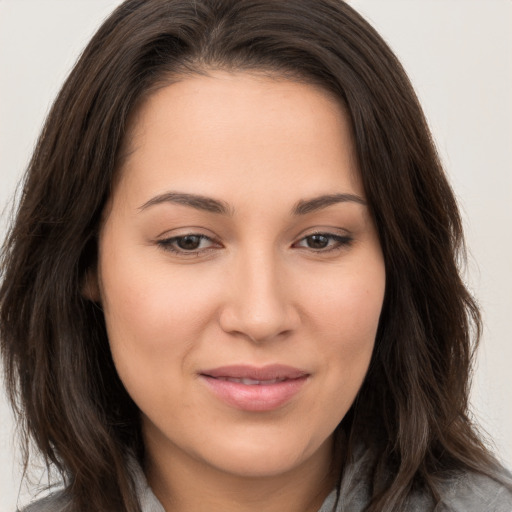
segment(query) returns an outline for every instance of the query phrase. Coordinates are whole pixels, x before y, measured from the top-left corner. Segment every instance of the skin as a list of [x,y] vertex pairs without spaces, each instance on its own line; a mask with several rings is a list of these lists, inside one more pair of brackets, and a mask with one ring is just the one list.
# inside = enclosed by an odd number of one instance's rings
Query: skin
[[[129,153],[121,168],[100,235],[98,270],[86,293],[103,306],[114,363],[125,387],[140,408],[147,455],[145,470],[150,484],[167,511],[316,511],[333,486],[332,433],[351,405],[366,375],[373,348],[384,294],[385,272],[381,249],[360,182],[349,123],[343,107],[327,93],[314,86],[256,74],[213,71],[207,76],[189,77],[158,90],[143,103],[133,120],[129,140]],[[235,364],[262,366],[276,363],[289,365],[307,372],[309,378],[293,398],[275,410],[259,412],[236,409],[215,396],[199,377],[201,370]],[[161,199],[168,192],[202,195],[222,202],[228,212],[218,213]],[[300,214],[292,212],[299,202],[331,194],[350,194],[350,200],[321,205]],[[179,249],[184,241],[198,241],[196,250]],[[182,239],[186,234],[198,234],[208,238]],[[324,238],[311,238],[314,233],[325,233]]]

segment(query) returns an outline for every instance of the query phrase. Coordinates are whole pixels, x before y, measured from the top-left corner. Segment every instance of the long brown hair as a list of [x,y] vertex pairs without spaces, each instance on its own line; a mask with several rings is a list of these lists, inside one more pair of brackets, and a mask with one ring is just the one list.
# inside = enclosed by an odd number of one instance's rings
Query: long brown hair
[[115,10],[93,37],[61,90],[48,117],[28,169],[19,208],[1,255],[0,334],[7,388],[26,442],[31,437],[46,460],[60,471],[66,483],[70,510],[139,510],[132,480],[126,466],[126,452],[143,457],[138,410],[119,380],[111,358],[101,309],[80,294],[86,274],[96,263],[97,239],[102,213],[111,190],[129,120],[140,101],[159,86],[190,73],[206,73],[212,69],[263,71],[319,85],[337,96],[350,114],[360,171],[385,258],[387,286],[375,349],[367,378],[352,409],[339,427],[348,442],[348,455],[358,442],[371,446],[384,475],[374,490],[369,511],[401,511],[412,488],[421,484],[436,498],[439,479],[455,470],[475,470],[492,476],[497,464],[480,441],[468,417],[468,389],[472,357],[481,326],[478,309],[461,281],[457,263],[463,255],[461,220],[420,107],[404,71],[384,41],[363,18],[341,0],[128,0]]

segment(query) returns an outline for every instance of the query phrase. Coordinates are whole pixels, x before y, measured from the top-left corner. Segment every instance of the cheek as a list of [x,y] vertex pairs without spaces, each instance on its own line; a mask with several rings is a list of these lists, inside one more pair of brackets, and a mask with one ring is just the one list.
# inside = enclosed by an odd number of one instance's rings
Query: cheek
[[[105,258],[101,271],[102,300],[108,327],[112,334],[111,343],[136,343],[137,345],[163,349],[175,340],[186,339],[211,317],[216,290],[214,285],[204,276],[198,275],[197,270],[176,269],[162,261],[147,261],[142,253],[139,257],[135,251],[130,258]],[[194,278],[190,277],[190,272],[195,272]]]
[[113,359],[119,375],[128,392],[142,410],[153,396],[156,400],[155,383],[167,382],[166,389],[159,390],[165,395],[164,400],[177,399],[180,394],[181,378],[190,368],[193,363],[193,354],[203,341],[206,326],[215,314],[215,289],[202,279],[191,281],[184,271],[172,273],[168,265],[149,265],[135,259],[105,259],[102,265],[102,300],[108,336]]
[[[385,286],[385,274],[383,264],[375,264],[341,275],[339,279],[333,279],[323,286],[323,292],[310,296],[311,326],[311,336],[318,341],[317,346],[325,371],[326,380],[325,384],[324,405],[330,404],[331,411],[335,409],[345,414],[353,401],[366,375],[373,351],[383,301]],[[338,407],[332,408],[333,403]]]
[[332,346],[356,351],[368,342],[373,344],[379,321],[385,290],[385,275],[384,264],[379,256],[371,259],[361,259],[357,264],[333,269],[321,282],[306,282],[303,288],[303,295],[308,302],[308,308],[315,327],[327,337],[334,341]]

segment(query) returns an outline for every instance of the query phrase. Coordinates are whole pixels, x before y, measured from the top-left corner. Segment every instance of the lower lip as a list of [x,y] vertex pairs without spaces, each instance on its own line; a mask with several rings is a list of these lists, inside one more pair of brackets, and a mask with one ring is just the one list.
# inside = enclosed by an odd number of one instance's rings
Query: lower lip
[[201,375],[202,380],[205,382],[215,395],[229,405],[238,409],[255,412],[271,411],[283,406],[291,400],[301,389],[307,380],[308,376],[283,381],[272,384],[262,385],[247,385],[240,383],[215,378],[205,375]]

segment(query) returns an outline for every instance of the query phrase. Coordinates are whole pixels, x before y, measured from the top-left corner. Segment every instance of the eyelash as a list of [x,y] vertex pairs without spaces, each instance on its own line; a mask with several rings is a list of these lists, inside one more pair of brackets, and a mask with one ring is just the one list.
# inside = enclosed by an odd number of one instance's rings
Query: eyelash
[[181,240],[183,240],[189,237],[191,238],[193,237],[199,239],[199,244],[203,241],[209,241],[215,244],[218,243],[213,239],[205,235],[193,233],[189,233],[184,235],[174,237],[157,241],[157,243],[163,250],[183,256],[198,256],[203,253],[209,252],[216,247],[209,247],[202,249],[188,250],[176,247],[176,244]]
[[339,235],[331,233],[319,232],[314,232],[300,239],[299,242],[295,243],[294,246],[301,242],[314,237],[323,237],[329,240],[328,242],[332,241],[336,243],[329,245],[328,248],[316,249],[309,247],[304,247],[315,253],[328,253],[333,251],[337,251],[350,246],[353,241],[353,238],[347,235]]
[[[191,233],[157,241],[157,245],[164,250],[184,257],[191,256],[199,256],[218,248],[216,247],[210,247],[199,249],[188,250],[176,247],[176,245],[181,240],[191,237],[199,239],[199,245],[203,241],[209,241],[214,244],[221,245],[217,241],[203,234]],[[314,232],[302,238],[292,246],[296,247],[301,242],[303,242],[314,237],[322,237],[326,238],[329,245],[325,248],[316,249],[309,247],[302,247],[312,252],[323,254],[338,251],[351,245],[353,241],[352,237],[345,235],[339,235],[331,233],[319,232]]]

